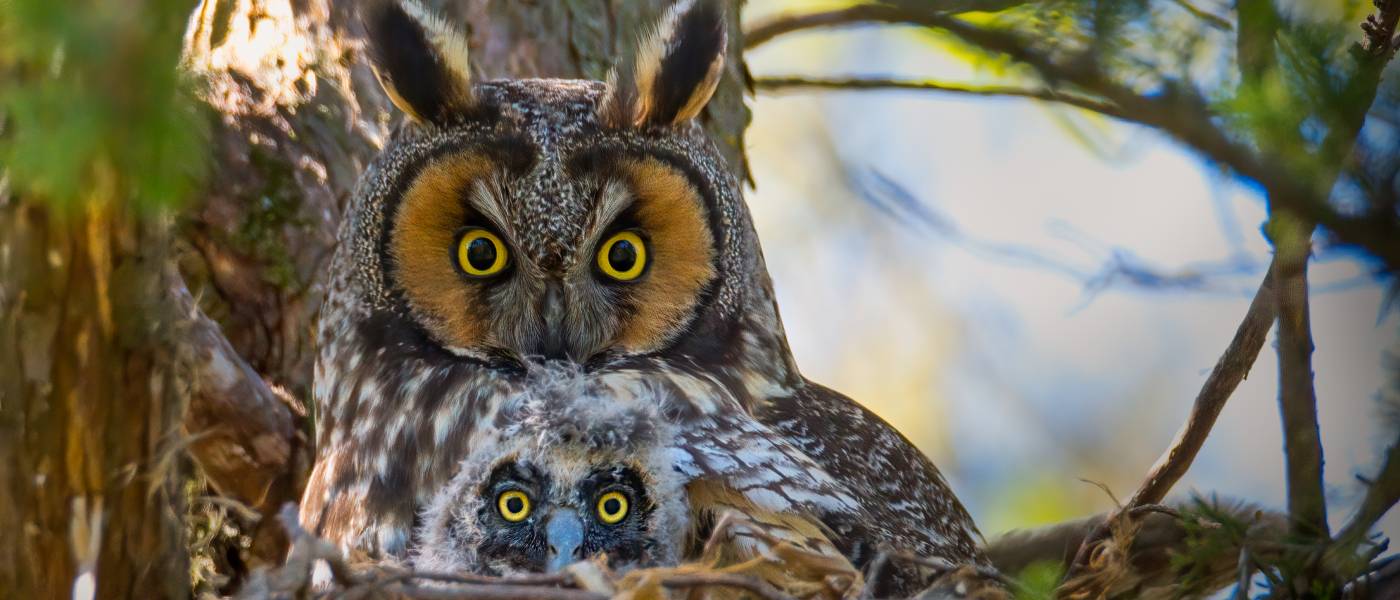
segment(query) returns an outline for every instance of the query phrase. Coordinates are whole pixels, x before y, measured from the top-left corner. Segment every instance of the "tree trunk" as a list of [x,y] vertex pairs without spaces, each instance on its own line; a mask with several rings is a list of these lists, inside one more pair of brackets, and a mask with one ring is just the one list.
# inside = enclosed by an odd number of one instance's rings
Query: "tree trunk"
[[[204,0],[191,14],[183,66],[202,80],[202,98],[213,110],[209,176],[197,200],[176,219],[137,218],[116,191],[92,200],[88,210],[63,217],[0,183],[0,460],[0,586],[6,597],[69,597],[94,583],[97,598],[186,597],[191,591],[191,570],[234,576],[217,587],[235,587],[249,567],[282,560],[286,541],[271,517],[282,503],[298,500],[310,461],[313,418],[300,408],[311,392],[315,325],[340,216],[359,174],[398,121],[360,56],[352,2],[331,4],[326,0]],[[531,2],[508,0],[428,1],[469,33],[474,68],[484,77],[601,77],[670,4],[670,0]],[[736,6],[732,6],[731,65],[704,119],[737,173],[745,177],[741,135],[748,121]],[[194,507],[212,507],[230,517],[241,533],[209,547],[191,548]]]
[[188,595],[189,572],[183,537],[185,467],[177,434],[187,406],[179,369],[172,350],[177,320],[169,319],[162,282],[171,238],[163,222],[133,219],[112,199],[95,199],[84,212],[60,216],[40,203],[0,192],[0,375],[0,527],[0,588],[12,598],[116,598]]

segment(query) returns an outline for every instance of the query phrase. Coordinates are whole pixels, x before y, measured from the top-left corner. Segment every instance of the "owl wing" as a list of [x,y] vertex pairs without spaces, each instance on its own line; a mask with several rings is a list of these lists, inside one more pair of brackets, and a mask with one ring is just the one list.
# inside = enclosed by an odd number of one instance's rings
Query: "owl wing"
[[746,496],[719,480],[703,478],[692,481],[685,489],[691,513],[691,558],[701,567],[757,577],[793,597],[804,598],[826,598],[853,597],[863,586],[863,575],[831,542],[831,531],[814,515],[797,512],[775,512],[756,505]]
[[[931,461],[887,422],[844,395],[808,381],[791,396],[767,399],[752,408],[753,416],[790,447],[813,459],[823,472],[841,482],[845,490],[860,493],[863,509],[858,515],[840,511],[822,512],[822,521],[835,532],[834,541],[855,564],[863,568],[884,548],[961,564],[989,565],[977,542],[978,534],[974,522]],[[912,593],[918,591],[923,583],[916,578],[895,577],[894,588]]]
[[708,413],[700,426],[681,426],[670,446],[671,462],[676,470],[692,480],[706,479],[721,482],[745,498],[756,507],[778,513],[789,512],[858,514],[862,507],[842,484],[835,479],[810,457],[765,425],[736,409]]

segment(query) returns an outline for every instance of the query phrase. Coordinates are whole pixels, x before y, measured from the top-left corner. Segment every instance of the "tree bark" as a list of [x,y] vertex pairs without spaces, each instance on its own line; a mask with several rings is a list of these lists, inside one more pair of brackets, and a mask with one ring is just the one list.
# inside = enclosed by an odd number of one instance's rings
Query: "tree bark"
[[183,537],[185,464],[177,435],[185,410],[184,376],[172,351],[179,323],[161,316],[168,313],[163,284],[172,274],[165,268],[170,242],[168,227],[161,219],[139,220],[126,214],[115,198],[95,198],[84,211],[57,215],[39,202],[0,194],[0,351],[0,498],[0,589],[16,598],[81,598],[182,597],[188,595],[189,572]]

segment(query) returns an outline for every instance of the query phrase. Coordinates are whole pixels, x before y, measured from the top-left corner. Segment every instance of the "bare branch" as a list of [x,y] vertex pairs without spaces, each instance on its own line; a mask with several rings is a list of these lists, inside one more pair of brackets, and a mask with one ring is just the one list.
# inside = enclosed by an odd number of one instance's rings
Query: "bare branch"
[[1276,300],[1279,316],[1277,353],[1279,358],[1279,403],[1283,429],[1287,476],[1288,509],[1295,533],[1302,539],[1316,539],[1329,537],[1323,488],[1323,455],[1318,424],[1311,358],[1314,346],[1311,338],[1306,265],[1310,252],[1311,226],[1286,211],[1276,211],[1269,225],[1275,247]]
[[1397,24],[1400,20],[1400,1],[1392,0],[1374,0],[1377,11],[1371,15],[1362,23],[1361,27],[1364,33],[1364,38],[1360,43],[1362,49],[1370,56],[1386,61],[1393,55],[1396,49],[1395,40]]
[[728,587],[744,590],[766,600],[794,600],[791,596],[787,595],[770,585],[756,578],[736,574],[718,573],[697,573],[682,575],[672,575],[664,577],[661,582],[664,587],[673,588],[716,587]]
[[1227,20],[1219,16],[1198,7],[1193,4],[1188,0],[1171,0],[1175,4],[1193,16],[1203,21],[1212,26],[1225,31],[1229,31],[1233,30],[1233,25]]
[[755,89],[761,91],[779,91],[805,88],[835,90],[913,90],[988,97],[1015,97],[1060,103],[1122,119],[1129,119],[1117,107],[1104,101],[1075,94],[1061,92],[1047,88],[1036,89],[1005,86],[966,86],[928,81],[918,81],[878,78],[851,78],[831,79],[798,77],[794,76],[770,77],[764,76],[754,80]]
[[[891,559],[918,565],[929,569],[940,577],[961,569],[967,569],[975,576],[1009,586],[1015,582],[995,568],[969,564],[955,564],[943,559],[931,557],[920,556],[905,552],[886,549],[880,552],[877,556],[887,561]],[[872,576],[871,581],[876,581]]]
[[250,506],[264,506],[274,482],[290,471],[297,443],[291,410],[235,351],[218,326],[200,311],[179,277],[174,276],[169,291],[186,324],[185,337],[188,343],[182,347],[193,370],[190,408],[185,421],[187,434],[198,439],[191,443],[191,452],[217,491]]
[[1231,596],[1231,600],[1247,600],[1250,596],[1250,590],[1254,572],[1251,555],[1247,546],[1240,549],[1238,560],[1238,576],[1236,587]]
[[608,595],[576,589],[537,586],[527,587],[507,585],[464,584],[447,587],[423,587],[407,585],[393,587],[388,590],[402,597],[418,600],[520,600],[528,598],[534,600],[607,600]]
[[1400,499],[1400,442],[1395,442],[1388,449],[1383,463],[1378,473],[1370,482],[1369,488],[1356,513],[1337,535],[1337,544],[1340,548],[1351,550],[1363,540],[1371,529]]
[[1273,291],[1273,267],[1271,266],[1228,347],[1219,359],[1197,396],[1188,417],[1170,447],[1159,459],[1128,503],[1129,508],[1161,502],[1174,485],[1188,470],[1207,438],[1222,409],[1237,386],[1246,378],[1260,351],[1277,314]]
[[743,35],[745,50],[752,50],[780,35],[797,31],[819,28],[870,23],[896,23],[919,24],[909,22],[903,11],[889,7],[873,5],[859,5],[845,9],[805,14],[782,15],[752,26]]
[[1141,510],[1156,506],[1188,470],[1207,438],[1226,402],[1242,380],[1246,378],[1260,351],[1277,314],[1274,288],[1275,268],[1271,266],[1230,344],[1222,355],[1197,396],[1187,420],[1168,449],[1159,459],[1128,503],[1103,521],[1082,539],[1063,579],[1067,582],[1075,579],[1087,565],[1092,549],[1113,534],[1113,528],[1120,518],[1132,519],[1139,516]]
[[1387,559],[1383,559],[1372,565],[1368,572],[1347,584],[1343,589],[1342,598],[1349,600],[1368,600],[1374,598],[1394,598],[1400,595],[1400,556],[1392,556]]
[[[1275,247],[1278,285],[1279,337],[1278,347],[1280,387],[1279,399],[1285,446],[1289,511],[1295,533],[1302,539],[1326,539],[1329,535],[1323,486],[1323,455],[1318,424],[1311,358],[1313,349],[1308,301],[1307,262],[1311,253],[1311,234],[1316,213],[1298,210],[1300,204],[1285,191],[1271,189],[1269,195],[1271,207],[1270,236]],[[1330,187],[1354,145],[1379,84],[1380,74],[1391,54],[1390,41],[1400,14],[1400,3],[1393,0],[1375,0],[1378,14],[1370,16],[1362,26],[1367,35],[1358,45],[1356,72],[1348,82],[1350,105],[1343,107],[1341,121],[1333,125],[1322,145],[1323,176]]]
[[247,551],[247,557],[266,563],[280,562],[287,551],[285,531],[264,517],[274,513],[281,504],[298,500],[310,449],[295,424],[294,401],[281,396],[248,365],[224,335],[221,327],[201,312],[190,295],[182,278],[171,269],[167,291],[176,312],[172,319],[180,325],[180,361],[189,372],[189,406],[182,425],[190,453],[217,493],[257,512],[259,519],[248,521],[246,513],[240,514],[254,543]]
[[[803,14],[787,14],[774,17],[750,27],[743,35],[745,50],[751,50],[783,34],[810,29],[874,23],[924,25],[905,12],[903,6],[867,4],[836,10]],[[943,0],[925,3],[918,9],[950,14],[971,11],[991,11],[1002,10],[1025,2],[1018,0],[961,0]]]

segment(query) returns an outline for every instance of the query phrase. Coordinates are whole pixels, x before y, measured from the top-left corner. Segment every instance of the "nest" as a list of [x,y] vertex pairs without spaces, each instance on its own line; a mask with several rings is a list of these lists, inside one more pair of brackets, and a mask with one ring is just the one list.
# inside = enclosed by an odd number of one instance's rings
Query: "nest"
[[[697,561],[675,566],[653,567],[616,572],[601,558],[579,562],[558,573],[498,577],[472,574],[425,572],[360,556],[345,557],[333,544],[301,528],[290,504],[278,516],[293,543],[284,565],[255,571],[236,598],[248,600],[272,600],[327,597],[363,599],[395,598],[446,600],[462,599],[627,600],[759,598],[765,600],[853,600],[873,597],[874,587],[846,560],[814,552],[764,534],[741,516],[727,513],[717,524]],[[993,570],[889,553],[876,557],[875,571],[894,561],[907,561],[934,575],[934,583],[920,598],[970,598],[980,600],[999,600],[1010,597],[1003,591],[1005,580]],[[758,555],[738,562],[727,562],[722,556],[723,540],[739,532],[762,541]],[[318,563],[330,569],[330,583],[312,584]]]

